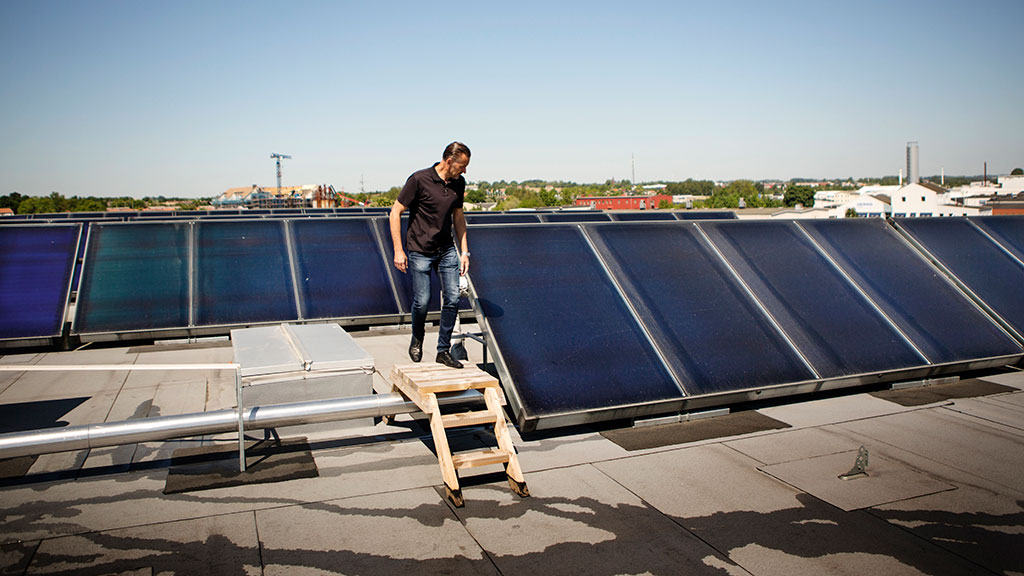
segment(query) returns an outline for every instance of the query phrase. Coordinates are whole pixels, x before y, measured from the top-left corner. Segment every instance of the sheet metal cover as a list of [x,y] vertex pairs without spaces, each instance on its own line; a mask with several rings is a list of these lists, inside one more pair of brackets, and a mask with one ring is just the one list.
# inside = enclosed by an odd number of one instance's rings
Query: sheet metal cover
[[312,371],[360,371],[372,374],[375,366],[373,357],[360,347],[352,337],[337,324],[315,324],[313,325],[285,325],[293,340],[297,343],[300,350],[306,352],[306,357],[311,361],[308,369]]
[[281,325],[273,326],[238,329],[230,331],[235,360],[241,367],[241,376],[246,377],[305,371],[303,359],[288,338]]
[[[241,376],[249,377],[291,373],[318,372],[358,372],[371,373],[375,370],[373,358],[366,352],[337,324],[325,324],[300,326],[283,324],[283,325],[231,330],[231,337],[236,362],[241,365]],[[307,377],[297,374],[297,378]]]

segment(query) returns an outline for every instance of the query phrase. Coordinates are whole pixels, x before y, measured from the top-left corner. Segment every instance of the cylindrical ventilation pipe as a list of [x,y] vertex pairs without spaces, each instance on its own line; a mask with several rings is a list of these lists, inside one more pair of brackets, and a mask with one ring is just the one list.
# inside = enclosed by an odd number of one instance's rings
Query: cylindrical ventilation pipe
[[[0,434],[0,459],[171,439],[177,438],[238,431],[238,412],[234,409],[114,422]],[[379,417],[416,412],[419,408],[398,393],[365,396],[246,408],[243,414],[245,430],[253,430],[362,418]],[[482,401],[483,397],[476,389],[439,397],[438,402],[445,406]]]

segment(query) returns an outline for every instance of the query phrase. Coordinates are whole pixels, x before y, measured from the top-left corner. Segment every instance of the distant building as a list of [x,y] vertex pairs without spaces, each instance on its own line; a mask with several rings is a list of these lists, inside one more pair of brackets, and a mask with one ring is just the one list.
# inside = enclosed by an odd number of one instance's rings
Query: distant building
[[832,217],[839,218],[845,217],[849,209],[855,211],[858,217],[865,217],[884,218],[890,216],[892,212],[891,198],[883,194],[876,195],[859,195],[850,199],[834,208]]
[[358,201],[340,194],[331,185],[307,185],[281,188],[271,187],[264,188],[254,184],[250,187],[232,188],[219,195],[212,203],[215,208],[261,208],[334,208],[339,201],[342,207],[361,205]]
[[996,182],[986,181],[979,181],[971,182],[969,185],[961,186],[951,189],[950,193],[959,198],[968,197],[984,197],[1001,195],[1014,196],[1024,191],[1024,176],[1020,175],[998,176]]
[[15,214],[14,213],[13,209],[9,208],[0,208],[0,217],[7,216],[12,216]]
[[1024,191],[1024,175],[1012,175],[1008,176],[1001,176],[997,178],[1000,188],[1000,194],[1017,196]]
[[1002,196],[993,199],[988,202],[987,207],[992,210],[992,215],[1024,215],[1024,191],[1013,196]]
[[575,206],[587,206],[595,209],[608,210],[634,210],[655,209],[662,202],[672,203],[672,196],[668,195],[639,195],[635,196],[627,195],[619,196],[587,196],[577,197],[575,201]]
[[983,206],[967,206],[951,202],[949,191],[936,184],[926,181],[908,184],[900,188],[892,194],[892,217],[935,217],[958,216],[974,216],[987,214],[990,210]]

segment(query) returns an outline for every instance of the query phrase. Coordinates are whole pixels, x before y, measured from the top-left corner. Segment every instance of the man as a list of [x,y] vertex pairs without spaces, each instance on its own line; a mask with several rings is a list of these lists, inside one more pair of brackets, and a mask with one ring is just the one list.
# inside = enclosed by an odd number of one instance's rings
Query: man
[[[444,149],[441,161],[428,168],[412,173],[390,211],[390,226],[394,250],[394,265],[401,272],[411,274],[413,289],[412,320],[413,333],[409,349],[410,358],[415,362],[421,361],[426,316],[430,297],[430,274],[433,269],[440,278],[443,296],[436,362],[454,368],[462,368],[462,364],[450,354],[451,338],[459,306],[459,276],[468,272],[469,260],[463,204],[466,182],[463,176],[469,163],[471,154],[469,148],[460,142],[453,142]],[[407,255],[401,237],[401,215],[406,210],[410,210],[406,240]],[[459,247],[457,251],[452,232],[453,225]]]

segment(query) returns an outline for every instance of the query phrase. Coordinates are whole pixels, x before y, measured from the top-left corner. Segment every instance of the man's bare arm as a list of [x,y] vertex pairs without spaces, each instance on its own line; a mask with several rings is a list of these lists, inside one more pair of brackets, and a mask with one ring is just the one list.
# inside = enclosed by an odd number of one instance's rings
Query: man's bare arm
[[407,272],[408,262],[406,254],[403,248],[401,233],[401,215],[407,208],[396,200],[391,209],[389,219],[391,233],[393,245],[394,259],[395,268],[404,273]]
[[461,255],[460,262],[460,274],[464,275],[468,272],[469,266],[469,256],[468,243],[466,231],[467,227],[463,208],[456,208],[453,212],[453,222],[456,234],[456,239],[459,245],[459,250]]

